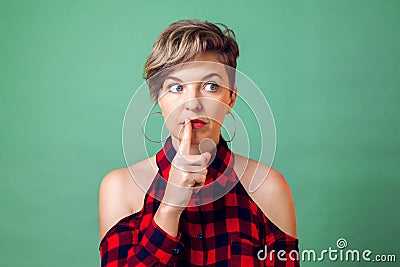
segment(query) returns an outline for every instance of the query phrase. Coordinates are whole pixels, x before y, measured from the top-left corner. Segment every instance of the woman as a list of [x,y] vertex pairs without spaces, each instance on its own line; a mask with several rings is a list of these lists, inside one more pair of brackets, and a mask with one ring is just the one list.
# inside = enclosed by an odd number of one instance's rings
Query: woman
[[[100,187],[99,197],[100,253],[102,266],[299,266],[295,214],[290,190],[283,176],[273,168],[232,152],[221,134],[221,126],[225,116],[229,114],[235,102],[238,89],[234,84],[234,72],[239,51],[232,30],[223,31],[215,24],[193,20],[182,20],[172,24],[160,34],[145,65],[145,74],[153,100],[158,103],[170,134],[163,147],[157,154],[132,166],[112,171],[105,176]],[[247,190],[253,177],[264,177],[262,184],[253,193]],[[139,187],[145,183],[146,193]]]

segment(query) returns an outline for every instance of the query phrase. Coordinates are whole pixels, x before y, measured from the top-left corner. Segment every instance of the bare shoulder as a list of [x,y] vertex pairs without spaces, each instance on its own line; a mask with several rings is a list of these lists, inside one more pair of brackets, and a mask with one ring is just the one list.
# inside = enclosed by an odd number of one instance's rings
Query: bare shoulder
[[[278,171],[272,167],[261,163],[235,153],[235,171],[240,179],[241,182],[253,200],[260,208],[268,219],[281,229],[282,231],[291,236],[297,238],[296,223],[296,219],[293,200],[290,188],[284,176]],[[250,191],[249,189],[255,189],[255,191]]]
[[99,190],[99,202],[98,206],[100,235],[100,240],[104,237],[108,230],[112,228],[119,220],[138,211],[142,208],[145,193],[150,185],[155,174],[152,157],[139,162],[126,168],[117,169],[110,172],[105,175],[101,182]]

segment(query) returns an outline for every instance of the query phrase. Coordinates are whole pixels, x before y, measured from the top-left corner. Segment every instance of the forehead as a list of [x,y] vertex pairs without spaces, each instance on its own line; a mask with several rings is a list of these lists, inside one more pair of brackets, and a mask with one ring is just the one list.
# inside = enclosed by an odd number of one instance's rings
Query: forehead
[[179,80],[183,82],[191,82],[202,81],[210,79],[216,79],[221,82],[228,82],[228,77],[225,64],[220,63],[216,62],[202,61],[193,61],[191,62],[183,63],[172,67],[166,76],[165,80]]

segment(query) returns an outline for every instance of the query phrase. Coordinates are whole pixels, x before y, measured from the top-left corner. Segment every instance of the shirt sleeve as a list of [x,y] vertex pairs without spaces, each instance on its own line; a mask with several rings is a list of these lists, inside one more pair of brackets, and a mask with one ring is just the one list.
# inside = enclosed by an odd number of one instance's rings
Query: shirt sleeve
[[273,267],[283,266],[286,267],[300,267],[300,257],[298,243],[298,239],[291,236],[285,234],[282,232],[275,236],[272,234],[267,237],[267,246],[263,249],[267,252],[262,256],[265,257],[264,266]]
[[101,267],[107,267],[122,266],[126,267],[137,266],[171,266],[177,259],[184,245],[181,240],[181,233],[179,232],[177,238],[170,235],[157,225],[153,218],[146,230],[140,231],[138,225],[131,226],[125,225],[115,225],[105,236],[102,240],[99,247],[100,253]]

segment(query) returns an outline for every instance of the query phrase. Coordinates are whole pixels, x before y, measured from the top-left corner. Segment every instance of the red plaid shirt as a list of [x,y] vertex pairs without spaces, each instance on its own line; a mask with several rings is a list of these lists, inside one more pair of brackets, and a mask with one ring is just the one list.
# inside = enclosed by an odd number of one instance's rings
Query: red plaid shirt
[[[205,184],[203,188],[197,193],[193,193],[192,199],[198,204],[207,203],[196,206],[189,206],[182,212],[179,223],[179,232],[176,238],[170,235],[157,225],[153,219],[162,198],[165,189],[172,160],[176,153],[169,136],[164,146],[156,155],[156,159],[159,170],[147,192],[142,210],[123,218],[107,232],[100,244],[101,266],[112,267],[151,266],[276,266],[291,267],[300,266],[298,259],[299,252],[297,239],[284,233],[265,216],[261,210],[252,200],[242,185],[233,169],[234,157],[221,135],[216,156],[209,166]],[[231,188],[227,194],[212,202],[206,200],[225,189]],[[206,186],[214,181],[213,186]]]

